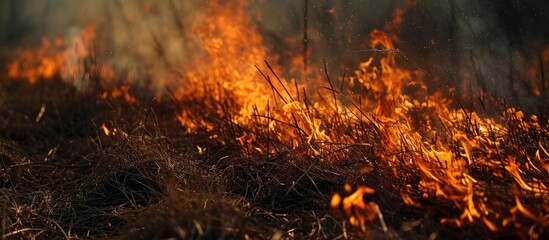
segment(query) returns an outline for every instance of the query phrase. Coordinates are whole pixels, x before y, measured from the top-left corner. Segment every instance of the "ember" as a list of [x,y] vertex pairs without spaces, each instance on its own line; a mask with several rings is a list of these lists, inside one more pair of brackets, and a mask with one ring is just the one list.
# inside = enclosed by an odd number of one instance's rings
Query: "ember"
[[[494,93],[489,81],[503,75],[483,76],[496,63],[478,61],[472,49],[467,63],[456,57],[459,66],[437,65],[437,56],[423,63],[405,28],[417,23],[421,11],[433,6],[421,1],[405,1],[398,7],[391,6],[384,21],[357,34],[354,27],[334,28],[331,36],[323,26],[334,26],[354,17],[347,8],[363,1],[355,0],[344,3],[314,3],[306,1],[296,9],[303,14],[298,34],[270,32],[269,12],[259,11],[277,2],[243,0],[233,1],[213,0],[206,3],[188,3],[142,1],[127,5],[117,2],[104,2],[104,8],[119,15],[89,21],[69,37],[43,37],[37,47],[18,45],[3,62],[5,69],[0,80],[0,125],[4,131],[0,135],[0,198],[2,202],[2,238],[158,238],[389,238],[502,238],[542,239],[549,235],[549,117],[546,75],[549,67],[549,49],[546,40],[535,38],[536,56],[530,58],[511,52],[508,66],[501,67],[509,76],[502,85],[512,89],[507,93]],[[508,29],[510,50],[519,52],[512,43],[518,38]],[[452,11],[467,7],[450,0]],[[533,67],[514,62],[514,57],[532,63]],[[164,24],[166,29],[154,29],[155,24]],[[439,40],[429,39],[427,44],[436,45]],[[325,38],[335,38],[324,47]]]

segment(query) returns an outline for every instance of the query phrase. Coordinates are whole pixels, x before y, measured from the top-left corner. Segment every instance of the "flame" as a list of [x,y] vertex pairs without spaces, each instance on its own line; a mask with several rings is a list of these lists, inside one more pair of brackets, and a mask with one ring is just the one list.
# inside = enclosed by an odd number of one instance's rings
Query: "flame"
[[[364,186],[360,186],[350,195],[343,198],[338,194],[335,194],[332,198],[330,205],[334,208],[338,208],[341,207],[348,217],[349,217],[349,221],[352,226],[358,227],[366,233],[367,224],[371,222],[378,216],[379,210],[378,206],[375,202],[371,202],[365,203],[363,199],[364,195],[369,195],[374,193],[376,191],[374,189]],[[347,192],[351,192],[351,186],[347,184],[345,186]]]
[[107,127],[105,123],[101,123],[103,124],[100,127],[100,128],[106,136],[115,136],[119,135],[123,137],[124,139],[128,139],[129,138],[129,134],[123,131],[116,128],[114,128],[111,130]]
[[126,103],[133,104],[137,104],[138,102],[136,98],[132,95],[131,91],[131,87],[128,82],[127,84],[124,84],[117,87],[107,87],[105,91],[98,96],[103,99],[123,99]]
[[[223,1],[208,1],[208,8],[201,21],[192,27],[192,41],[197,47],[191,70],[181,73],[172,95],[179,104],[176,117],[189,134],[201,131],[209,132],[210,139],[226,145],[234,144],[250,159],[260,159],[285,152],[292,152],[292,161],[311,156],[325,163],[333,164],[356,157],[344,151],[348,147],[376,146],[371,148],[374,167],[368,166],[360,171],[365,177],[377,174],[375,169],[389,169],[386,175],[376,176],[387,182],[378,185],[358,186],[353,190],[350,184],[344,184],[345,195],[336,192],[328,205],[344,213],[347,222],[365,233],[376,218],[384,225],[380,208],[376,202],[364,200],[384,188],[398,189],[402,203],[418,209],[428,209],[423,203],[428,199],[456,209],[457,214],[449,213],[440,219],[440,223],[462,227],[468,224],[481,223],[490,231],[497,232],[512,225],[524,233],[537,226],[548,227],[549,197],[547,175],[549,171],[549,154],[547,140],[536,136],[547,134],[549,124],[514,108],[507,108],[501,114],[501,118],[485,116],[462,106],[453,97],[455,88],[447,91],[428,89],[436,79],[430,79],[422,70],[403,67],[401,60],[407,60],[398,48],[399,38],[394,33],[404,21],[407,9],[416,5],[415,1],[406,1],[406,6],[395,10],[393,19],[380,30],[372,30],[367,43],[371,55],[358,65],[350,77],[337,79],[341,84],[340,88],[334,87],[331,79],[308,68],[302,79],[291,78],[302,69],[301,55],[291,60],[290,74],[280,75],[284,68],[264,44],[263,38],[246,10],[247,0]],[[93,64],[83,66],[83,59],[94,59],[93,45],[97,38],[96,27],[91,25],[82,31],[82,35],[71,40],[57,39],[53,45],[45,38],[37,51],[24,51],[21,58],[10,63],[8,67],[8,77],[15,79],[25,79],[32,84],[59,76],[66,81],[76,84],[94,82],[103,88],[98,94],[100,98],[119,98],[130,104],[140,104],[131,92],[131,77],[127,77],[118,85],[109,83],[109,79],[116,79],[117,75],[112,67]],[[111,130],[103,123],[100,128],[108,136],[121,135],[128,139],[128,134],[115,128]],[[519,200],[519,196],[526,195],[543,203],[535,209]],[[155,11],[154,4],[144,0],[143,8],[145,12]],[[509,199],[501,199],[501,195],[514,197],[514,205],[506,208]],[[549,63],[549,49],[542,53],[542,60]],[[526,217],[530,222],[519,224],[518,216]],[[534,143],[527,149],[519,143],[523,141]],[[206,154],[206,148],[197,146],[198,154]],[[337,14],[336,8],[327,10],[329,14]],[[504,186],[505,190],[486,190]]]
[[[182,102],[201,100],[205,107],[229,122],[236,130],[224,142],[232,142],[240,146],[245,154],[261,156],[275,154],[284,149],[292,149],[297,157],[306,155],[336,161],[347,157],[334,151],[334,142],[343,146],[360,143],[359,137],[372,137],[372,133],[363,129],[372,129],[378,139],[374,152],[376,164],[393,169],[394,176],[382,176],[387,178],[406,179],[412,174],[418,176],[419,180],[408,184],[401,191],[402,203],[422,209],[421,198],[433,198],[452,205],[459,210],[460,215],[441,218],[440,223],[451,223],[459,226],[479,222],[492,232],[504,229],[506,216],[498,199],[493,199],[491,193],[482,191],[490,185],[480,170],[489,169],[489,177],[498,181],[512,181],[523,191],[548,201],[548,191],[543,179],[525,178],[525,171],[541,173],[548,166],[532,160],[525,164],[517,164],[518,159],[506,155],[505,149],[511,147],[508,139],[511,129],[522,131],[545,131],[534,115],[528,120],[523,112],[510,108],[501,113],[506,119],[495,119],[481,116],[476,112],[457,107],[454,101],[447,98],[452,92],[429,90],[425,74],[419,69],[411,70],[400,65],[398,59],[405,59],[397,46],[399,38],[391,33],[401,25],[407,8],[416,4],[410,0],[404,9],[396,9],[393,20],[384,29],[371,31],[368,46],[382,58],[370,57],[360,64],[352,77],[346,79],[349,89],[336,90],[332,87],[324,87],[333,98],[311,97],[305,89],[302,94],[297,90],[313,85],[326,86],[326,80],[308,73],[308,84],[301,84],[295,79],[285,79],[277,74],[282,68],[276,64],[276,57],[270,57],[261,36],[244,10],[248,1],[234,1],[230,3],[213,1],[202,24],[193,28],[203,53],[193,70],[186,73],[184,85],[176,91],[176,98]],[[381,214],[377,202],[364,202],[364,196],[376,192],[372,187],[358,186],[354,191],[346,184],[347,197],[335,193],[329,203],[332,208],[341,210],[351,225],[363,231]],[[211,132],[217,138],[221,138],[215,130],[220,125],[183,108],[177,118],[191,132],[201,128]],[[273,60],[265,67],[261,63],[266,59]],[[371,170],[364,170],[363,175],[373,174]],[[528,159],[540,159],[534,155],[528,155]],[[359,90],[360,95],[352,93]],[[353,103],[346,106],[345,101]]]
[[[273,138],[292,148],[299,148],[305,146],[315,155],[320,154],[319,146],[316,146],[318,141],[331,141],[323,126],[322,120],[311,115],[306,104],[298,100],[297,89],[303,86],[294,79],[290,80],[282,78],[275,73],[282,67],[275,65],[277,57],[270,57],[267,49],[263,44],[263,39],[249,17],[244,10],[248,1],[211,1],[203,23],[195,26],[193,32],[198,38],[202,53],[192,70],[186,73],[185,82],[175,93],[175,97],[182,102],[201,98],[213,103],[205,107],[220,115],[227,115],[227,109],[222,105],[230,105],[231,112],[228,120],[237,125],[248,125],[252,122],[257,125],[268,126],[268,132],[272,133]],[[195,119],[194,114],[188,112],[183,109],[178,117],[179,121],[191,132],[198,128],[213,129],[213,124],[201,119]],[[249,142],[256,142],[257,137],[243,132],[237,139],[242,146],[251,146]],[[272,148],[269,144],[256,147],[251,147],[250,151],[277,153],[276,148]],[[257,66],[270,59],[272,64],[266,63],[266,69]],[[256,117],[261,113],[268,112],[268,117]],[[293,122],[292,126],[284,123],[289,121]],[[292,85],[296,88],[286,88]]]
[[8,70],[7,77],[14,79],[24,79],[33,85],[40,79],[51,79],[60,70],[63,60],[63,56],[57,53],[57,49],[63,45],[63,43],[59,43],[53,47],[48,39],[43,38],[40,47],[37,51],[25,50],[22,51],[20,59],[14,60],[8,63]]
[[548,216],[539,216],[529,210],[523,206],[518,197],[519,196],[515,196],[516,207],[513,208],[509,211],[512,213],[516,213],[517,211],[519,212],[528,218],[534,221],[544,227],[549,227],[549,218],[546,217]]
[[106,126],[105,123],[103,123],[100,128],[103,130],[106,136],[110,136],[111,132]]
[[[469,169],[492,169],[492,178],[505,180],[508,173],[522,190],[546,201],[549,192],[543,180],[531,177],[527,180],[522,177],[525,172],[535,172],[542,175],[541,169],[547,167],[540,162],[530,160],[523,166],[517,164],[514,157],[505,155],[501,147],[508,145],[509,131],[544,131],[534,115],[528,122],[523,112],[510,108],[503,113],[508,119],[510,126],[501,125],[493,119],[480,117],[476,112],[467,112],[462,109],[451,109],[452,101],[443,97],[446,94],[439,92],[429,93],[421,72],[401,68],[396,61],[396,56],[400,56],[394,44],[399,39],[392,34],[379,30],[374,30],[370,36],[370,47],[376,51],[388,53],[381,59],[377,60],[372,57],[360,65],[351,81],[352,85],[362,87],[370,97],[362,95],[362,106],[374,113],[376,121],[372,123],[381,133],[381,149],[375,153],[380,161],[380,165],[405,167],[419,170],[421,179],[416,186],[424,197],[433,197],[450,202],[462,212],[459,217],[443,218],[440,223],[452,223],[459,227],[467,223],[481,222],[491,231],[497,231],[506,225],[501,223],[502,214],[498,207],[497,200],[492,200],[482,189],[486,189],[485,182],[474,175]],[[400,193],[405,204],[417,207],[421,207],[410,188],[407,188]],[[545,224],[544,220],[521,207],[517,199],[517,210],[541,225]],[[385,29],[392,29],[402,23],[403,11],[396,10],[394,20],[387,25]],[[335,194],[330,206],[337,208],[341,198],[340,194]],[[404,172],[394,171],[395,179],[405,179]],[[349,217],[347,221],[356,223],[356,217],[344,209]],[[405,91],[411,87],[417,89],[411,94]],[[444,128],[435,128],[436,124],[441,124]],[[540,157],[528,156],[529,160]],[[371,215],[363,214],[368,220]],[[357,194],[362,194],[362,190],[357,190]]]
[[[217,92],[214,96],[216,101],[221,101],[228,94],[248,97],[240,99],[235,99],[236,103],[240,108],[240,115],[245,116],[252,114],[254,106],[265,107],[268,97],[268,90],[265,85],[258,81],[260,76],[254,66],[267,58],[267,50],[262,44],[262,39],[253,25],[250,18],[244,12],[245,1],[233,1],[221,3],[217,1],[211,1],[203,24],[194,27],[194,33],[198,39],[203,50],[202,56],[196,58],[195,68],[186,74],[186,84],[193,85],[192,96],[188,96],[189,88],[179,88],[174,96],[181,100],[190,97],[196,98],[211,95],[212,91]],[[183,124],[187,126],[187,121],[192,122],[183,114],[178,117]],[[215,106],[210,106],[218,112],[223,111]],[[232,120],[239,122],[245,120],[241,118]]]
[[66,82],[71,84],[81,91],[85,92],[92,91],[97,88],[105,88],[103,92],[97,94],[103,98],[120,98],[131,104],[137,103],[137,101],[130,91],[131,80],[127,79],[121,85],[115,81],[116,75],[113,67],[105,64],[98,64],[96,57],[97,45],[97,28],[95,24],[90,24],[82,29],[79,35],[69,40],[59,38],[55,38],[52,45],[50,40],[46,38],[42,38],[41,45],[37,50],[29,49],[21,50],[21,57],[8,63],[7,72],[7,77],[11,79],[22,79],[33,85],[39,80],[44,80],[61,79]]

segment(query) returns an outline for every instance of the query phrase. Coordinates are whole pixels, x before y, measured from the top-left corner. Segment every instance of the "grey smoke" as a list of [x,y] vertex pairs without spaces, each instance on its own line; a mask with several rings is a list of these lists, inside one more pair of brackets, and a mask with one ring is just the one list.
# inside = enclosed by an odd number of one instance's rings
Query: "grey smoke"
[[[525,69],[541,68],[538,57],[541,51],[549,45],[549,2],[540,0],[489,0],[485,1],[469,0],[418,1],[418,6],[410,9],[405,16],[405,21],[398,33],[402,41],[398,46],[406,57],[405,64],[423,69],[431,76],[440,76],[441,80],[439,87],[455,86],[462,95],[475,95],[479,91],[506,99],[509,104],[531,107],[547,101],[548,95],[532,98],[531,87],[542,82],[540,71],[534,78],[525,78]],[[200,19],[206,0],[174,0],[153,2],[155,7],[152,14],[144,14],[143,9],[144,0],[119,0],[85,1],[57,0],[1,0],[0,5],[0,49],[11,49],[25,42],[30,45],[38,43],[40,38],[44,36],[52,38],[56,36],[70,38],[90,22],[95,22],[108,44],[102,59],[113,63],[121,69],[133,69],[144,74],[150,74],[144,69],[155,67],[155,74],[166,77],[169,72],[165,67],[158,67],[159,49],[155,42],[160,42],[163,56],[173,67],[184,69],[189,59],[193,57],[193,49],[185,48],[185,34],[192,22]],[[358,52],[354,51],[367,48],[366,41],[371,29],[380,28],[392,18],[393,9],[402,4],[402,0],[379,1],[371,0],[309,0],[309,42],[313,55],[308,62],[313,66],[320,66],[326,60],[333,75],[340,75],[353,69],[359,61],[366,59],[373,53]],[[272,52],[282,55],[281,61],[285,60],[284,55],[302,51],[301,40],[303,33],[303,0],[267,0],[254,2],[248,9],[251,13],[260,15],[256,22]],[[335,9],[335,14],[329,14],[328,9]],[[7,58],[6,50],[0,57]],[[544,88],[549,88],[549,83],[545,83]]]

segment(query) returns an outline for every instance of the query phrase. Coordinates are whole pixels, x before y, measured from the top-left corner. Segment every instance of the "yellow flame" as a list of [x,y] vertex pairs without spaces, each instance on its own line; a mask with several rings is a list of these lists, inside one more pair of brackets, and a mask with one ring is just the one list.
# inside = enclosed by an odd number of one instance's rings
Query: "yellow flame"
[[105,123],[103,123],[100,128],[100,130],[101,128],[106,136],[110,136],[111,132],[106,126]]

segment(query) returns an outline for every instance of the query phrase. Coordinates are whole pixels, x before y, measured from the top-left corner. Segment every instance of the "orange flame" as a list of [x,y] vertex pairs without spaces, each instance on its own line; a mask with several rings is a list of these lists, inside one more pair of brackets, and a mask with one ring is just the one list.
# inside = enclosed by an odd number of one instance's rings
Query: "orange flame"
[[[332,197],[330,205],[334,208],[342,208],[349,218],[349,222],[352,226],[360,228],[363,232],[366,232],[367,224],[373,221],[379,213],[379,209],[376,203],[374,202],[365,203],[362,196],[372,194],[376,191],[371,188],[363,186],[357,188],[355,192],[350,195],[343,198],[338,194],[336,194]],[[351,192],[351,186],[346,183],[345,188],[347,192]]]
[[[350,157],[333,146],[367,146],[369,140],[377,145],[372,150],[375,163],[393,171],[383,178],[404,180],[390,187],[399,187],[402,203],[417,208],[427,208],[421,204],[423,197],[452,205],[459,212],[454,216],[446,216],[439,222],[461,226],[479,221],[490,231],[498,231],[507,227],[520,215],[533,222],[532,226],[516,227],[522,231],[537,226],[548,227],[549,195],[546,176],[549,172],[549,153],[546,143],[540,138],[530,150],[514,144],[511,137],[532,131],[546,133],[549,127],[535,116],[527,117],[524,112],[509,107],[502,113],[504,119],[490,118],[456,105],[454,101],[447,98],[451,92],[429,90],[425,73],[419,69],[411,70],[400,65],[403,55],[397,47],[400,39],[393,33],[403,24],[406,9],[415,5],[415,1],[407,1],[405,8],[395,10],[393,19],[381,30],[372,30],[368,44],[374,54],[358,65],[352,77],[340,79],[342,87],[336,90],[324,77],[307,73],[307,79],[291,79],[278,75],[282,67],[278,66],[276,57],[271,56],[259,31],[245,10],[248,0],[224,1],[213,0],[209,2],[203,21],[192,28],[193,39],[198,45],[197,54],[190,71],[183,73],[172,97],[182,103],[176,117],[189,133],[202,129],[212,134],[210,138],[226,144],[236,144],[247,154],[265,156],[294,150],[296,159],[302,156],[313,156],[331,164]],[[82,30],[81,36],[68,41],[57,39],[53,45],[45,38],[37,51],[23,51],[22,58],[9,63],[8,76],[15,79],[25,79],[32,84],[41,79],[51,79],[58,75],[67,82],[81,84],[102,80],[97,84],[107,89],[98,94],[102,98],[120,98],[131,104],[139,104],[131,92],[130,79],[126,77],[122,86],[112,87],[107,80],[115,78],[115,70],[107,66],[83,65],[81,60],[94,58],[93,45],[97,38],[94,24]],[[342,211],[350,224],[364,232],[377,217],[383,225],[381,210],[374,201],[365,202],[364,198],[375,193],[372,187],[359,186],[354,190],[346,183],[345,190],[347,195],[334,194],[330,202],[331,207]],[[492,181],[510,183],[520,194],[528,194],[544,203],[537,209],[546,211],[539,214],[521,203],[518,194],[514,194],[515,206],[505,209],[501,201],[483,190],[493,185]],[[115,128],[111,130],[103,123],[100,128],[108,136],[120,135],[128,139],[128,134]],[[155,10],[151,2],[145,1],[142,8],[146,13]],[[542,61],[549,62],[549,49],[542,52]],[[223,136],[219,128],[231,129],[231,136]],[[365,175],[375,174],[371,167],[360,172]],[[197,145],[198,154],[205,154],[207,149]],[[187,103],[200,104],[191,110]],[[336,9],[328,9],[329,14],[336,14]],[[295,58],[295,65],[301,64],[301,59]],[[310,90],[310,86],[322,86],[316,89]]]

